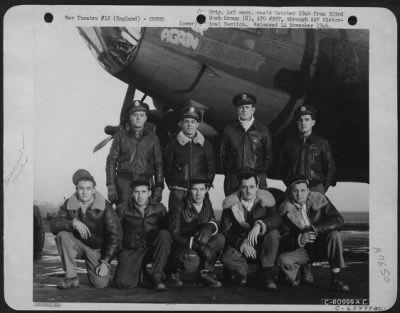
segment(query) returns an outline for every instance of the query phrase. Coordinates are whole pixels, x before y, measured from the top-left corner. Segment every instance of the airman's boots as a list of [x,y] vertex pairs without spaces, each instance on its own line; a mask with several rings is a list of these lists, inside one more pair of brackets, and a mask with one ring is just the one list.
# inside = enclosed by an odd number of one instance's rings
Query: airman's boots
[[62,289],[64,289],[75,288],[79,286],[79,280],[77,276],[70,278],[66,278],[63,280],[57,283],[57,288]]
[[200,271],[200,277],[203,282],[208,286],[210,287],[217,288],[222,287],[222,283],[219,281],[218,280],[214,272],[210,270],[209,270],[204,269]]
[[350,289],[339,277],[339,273],[333,273],[332,271],[331,281],[330,286],[332,290],[343,292],[349,292],[350,290]]
[[263,288],[269,291],[275,291],[279,289],[273,279],[273,267],[267,267],[263,268]]

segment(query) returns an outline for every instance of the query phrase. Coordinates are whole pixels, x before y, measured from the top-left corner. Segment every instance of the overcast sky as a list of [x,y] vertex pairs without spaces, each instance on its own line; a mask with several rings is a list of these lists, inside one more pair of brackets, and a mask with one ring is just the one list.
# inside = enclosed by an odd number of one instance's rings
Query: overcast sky
[[[90,171],[95,177],[99,191],[106,195],[105,176],[105,164],[111,143],[96,153],[92,152],[94,146],[106,137],[103,130],[105,125],[118,125],[120,110],[127,86],[104,70],[97,62],[74,27],[61,29],[53,25],[35,33],[35,97],[34,120],[34,201],[58,203],[73,193],[72,175],[78,168],[84,168]],[[341,211],[368,211],[368,184],[340,183],[335,187],[330,189],[327,194]],[[211,191],[211,197],[216,208],[220,208],[223,197],[222,177],[217,177],[215,184],[216,188]],[[281,181],[271,181],[270,185],[284,188]],[[165,189],[163,197],[165,203],[169,192]]]

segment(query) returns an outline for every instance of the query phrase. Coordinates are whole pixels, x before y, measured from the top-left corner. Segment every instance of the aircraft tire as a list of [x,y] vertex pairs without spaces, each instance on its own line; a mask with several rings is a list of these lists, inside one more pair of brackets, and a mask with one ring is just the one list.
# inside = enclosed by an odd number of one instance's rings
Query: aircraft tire
[[42,250],[44,246],[45,236],[44,225],[38,206],[34,206],[34,225],[33,229],[34,233],[33,235],[34,243],[34,255],[33,253],[34,259],[38,259]]

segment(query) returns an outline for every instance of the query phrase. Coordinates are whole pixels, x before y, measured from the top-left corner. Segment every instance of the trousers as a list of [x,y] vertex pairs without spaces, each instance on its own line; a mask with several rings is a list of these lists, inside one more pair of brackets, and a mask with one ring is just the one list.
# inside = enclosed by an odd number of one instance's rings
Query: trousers
[[65,278],[72,278],[77,276],[76,267],[76,259],[85,259],[88,279],[90,284],[96,288],[104,288],[108,286],[110,279],[110,273],[105,276],[100,276],[96,275],[95,270],[98,265],[100,265],[101,254],[99,250],[92,249],[83,243],[70,232],[62,231],[56,235],[55,239],[59,255],[60,255],[65,272]]
[[148,272],[152,277],[164,274],[164,269],[167,263],[171,251],[172,237],[168,231],[164,230],[161,230],[149,246],[135,249],[129,249],[123,248],[118,257],[118,265],[116,269],[115,280],[115,286],[118,288],[135,288],[138,284],[141,271],[149,261],[152,263],[152,267]]
[[218,255],[222,250],[225,244],[225,236],[221,234],[217,234],[209,239],[208,245],[210,249],[209,254],[205,255],[200,251],[186,247],[176,247],[173,249],[170,266],[170,270],[173,274],[179,269],[184,272],[189,273],[198,271],[200,269],[204,269],[212,271],[214,270],[214,266],[217,259]]
[[[263,236],[259,236],[257,247],[256,245],[257,259],[255,261],[261,268],[272,267],[274,266],[278,251],[279,247],[280,234],[278,230],[274,229],[269,231]],[[251,259],[248,259],[245,255],[236,249],[230,246],[227,246],[222,256],[222,261],[224,265],[228,271],[237,273],[242,276],[246,276],[249,272],[249,268],[248,263],[255,262]]]
[[291,251],[282,253],[278,258],[278,265],[291,281],[295,281],[301,265],[307,264],[308,262],[316,260],[327,259],[331,269],[336,268],[344,268],[343,249],[343,238],[337,229],[326,234],[317,236],[316,241],[312,244],[308,244],[304,247]]

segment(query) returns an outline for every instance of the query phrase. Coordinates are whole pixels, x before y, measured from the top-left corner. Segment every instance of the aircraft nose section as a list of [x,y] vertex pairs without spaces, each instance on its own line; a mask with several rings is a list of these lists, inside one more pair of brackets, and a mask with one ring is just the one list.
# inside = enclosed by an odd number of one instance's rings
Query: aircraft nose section
[[121,71],[132,62],[137,52],[139,43],[142,35],[142,28],[124,27],[78,27],[79,32],[100,64],[111,74],[115,74]]

